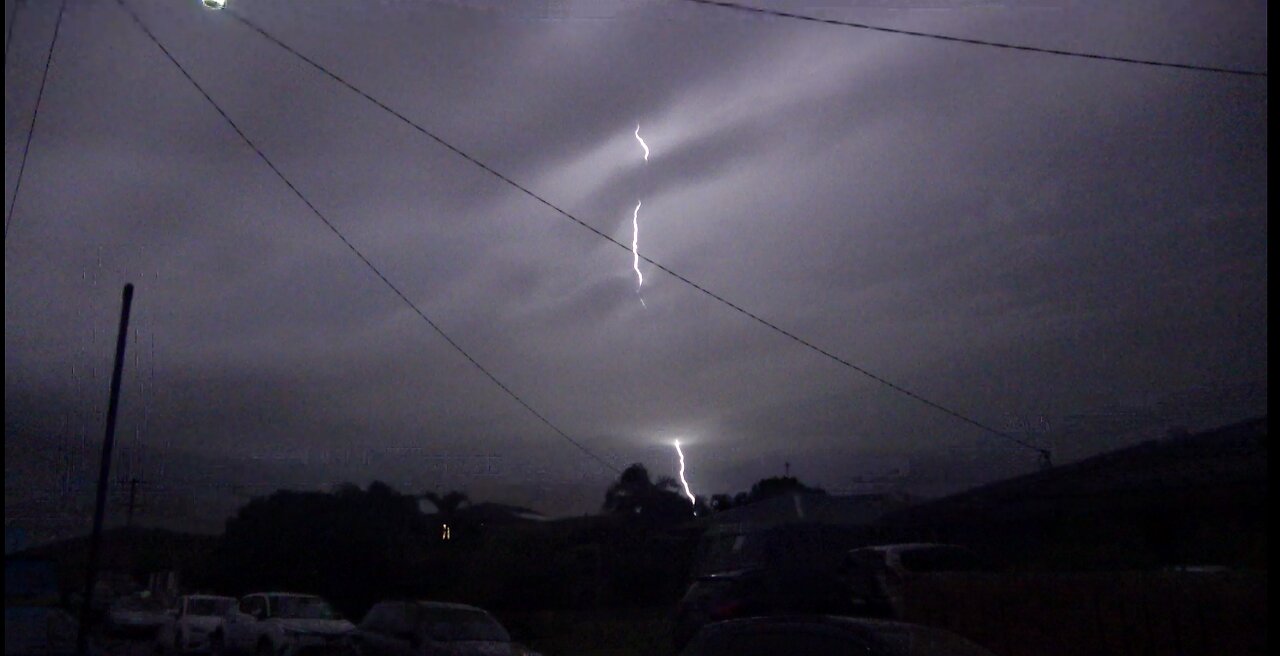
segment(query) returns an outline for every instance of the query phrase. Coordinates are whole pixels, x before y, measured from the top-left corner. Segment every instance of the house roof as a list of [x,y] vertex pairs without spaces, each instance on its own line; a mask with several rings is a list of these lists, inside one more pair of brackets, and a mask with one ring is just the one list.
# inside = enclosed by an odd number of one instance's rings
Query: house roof
[[910,503],[905,498],[887,494],[837,495],[793,492],[717,513],[710,518],[711,525],[740,525],[763,526],[801,522],[810,522],[853,526],[874,524],[887,513],[906,507]]
[[1264,483],[1267,477],[1268,418],[1264,417],[1214,430],[1146,442],[1043,471],[1000,481],[912,507],[886,518],[890,523],[928,523],[994,513],[1005,518],[1042,516],[1071,504],[1088,503],[1098,504],[1127,495],[1139,494],[1158,497],[1171,491]]

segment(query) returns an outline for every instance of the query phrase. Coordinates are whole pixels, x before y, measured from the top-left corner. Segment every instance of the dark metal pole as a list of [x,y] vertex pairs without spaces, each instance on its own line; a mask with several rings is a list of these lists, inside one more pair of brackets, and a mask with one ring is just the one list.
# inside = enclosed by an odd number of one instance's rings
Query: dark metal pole
[[97,574],[100,547],[116,422],[120,388],[126,348],[128,325],[134,288],[132,284],[125,284],[123,291],[122,306],[111,385],[97,491],[93,528],[90,541],[84,592],[77,637],[77,653],[81,656],[87,655],[93,595]]
[[137,487],[140,481],[136,477],[129,479],[129,492],[127,512],[126,526],[131,528],[133,524],[133,518],[136,499],[136,495]]

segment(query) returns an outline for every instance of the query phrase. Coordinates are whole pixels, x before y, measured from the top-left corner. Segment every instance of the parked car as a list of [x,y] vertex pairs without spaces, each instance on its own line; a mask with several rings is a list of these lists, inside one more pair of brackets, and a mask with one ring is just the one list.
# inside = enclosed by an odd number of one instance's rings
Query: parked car
[[910,543],[863,547],[849,551],[844,560],[843,576],[849,589],[850,599],[854,614],[876,617],[902,618],[904,609],[903,584],[908,577],[917,574],[947,572],[980,571],[988,569],[981,559],[965,547],[950,544]]
[[179,653],[200,652],[210,649],[210,637],[221,627],[225,617],[236,605],[236,599],[229,597],[206,595],[185,595],[178,599],[172,613],[172,619],[162,627],[156,637],[157,651]]
[[52,606],[59,602],[59,591],[56,564],[49,560],[35,558],[6,556],[4,583],[6,607],[11,605],[27,607]]
[[703,627],[680,654],[684,656],[993,656],[989,651],[956,635],[937,629],[904,623],[873,619],[829,616],[769,616],[716,622]]
[[279,656],[301,656],[308,653],[341,653],[346,644],[346,637],[355,627],[344,619],[322,598],[313,594],[281,593],[256,593],[247,595],[225,615],[221,624],[210,637],[211,650],[216,654],[234,653]]
[[[76,619],[62,609],[48,606],[7,606],[5,610],[5,623],[4,630],[5,656],[75,656],[78,625]],[[89,648],[89,656],[95,656],[102,652],[92,643]]]
[[373,605],[350,638],[354,649],[359,656],[537,656],[535,652],[513,641],[504,627],[486,611],[469,605],[424,601],[386,601]]
[[111,600],[108,604],[104,628],[106,634],[111,637],[134,639],[153,639],[163,625],[168,623],[171,617],[161,602],[147,594],[137,594]]
[[840,577],[840,564],[852,537],[841,528],[820,524],[793,524],[760,529],[721,532],[706,538],[696,568],[697,576],[675,608],[673,638],[677,649],[684,645],[705,623],[760,615],[806,613],[845,614],[849,611],[849,594]]

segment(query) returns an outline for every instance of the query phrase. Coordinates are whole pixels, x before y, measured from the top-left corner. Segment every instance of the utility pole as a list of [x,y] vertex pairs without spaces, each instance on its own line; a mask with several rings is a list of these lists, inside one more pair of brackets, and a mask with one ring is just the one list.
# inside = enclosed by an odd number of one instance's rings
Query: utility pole
[[93,527],[90,542],[83,600],[80,610],[79,626],[77,636],[77,655],[87,656],[93,594],[96,581],[101,540],[115,431],[120,389],[127,342],[128,326],[134,288],[132,284],[126,284],[123,289],[122,304],[111,384],[97,490]]
[[138,478],[134,477],[128,481],[129,487],[129,493],[127,509],[127,515],[126,526],[131,528],[133,524],[133,519],[135,507],[137,487],[141,481]]

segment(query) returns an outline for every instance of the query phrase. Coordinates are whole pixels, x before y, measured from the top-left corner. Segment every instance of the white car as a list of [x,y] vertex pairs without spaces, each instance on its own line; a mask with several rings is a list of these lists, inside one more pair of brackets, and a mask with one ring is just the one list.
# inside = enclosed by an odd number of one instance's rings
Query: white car
[[104,629],[107,635],[113,638],[136,639],[153,639],[163,625],[169,622],[170,618],[161,602],[145,593],[118,598],[109,602]]
[[336,651],[345,644],[348,634],[354,630],[354,624],[342,618],[321,596],[279,592],[275,593],[258,593],[247,595],[225,615],[222,624],[211,637],[211,649],[215,655],[231,653],[261,656],[297,656],[304,652],[326,650]]
[[157,636],[157,650],[162,652],[183,653],[200,652],[208,650],[210,646],[210,638],[222,625],[225,615],[235,607],[236,599],[229,597],[206,595],[186,595],[179,598],[175,607],[172,620],[162,627]]

